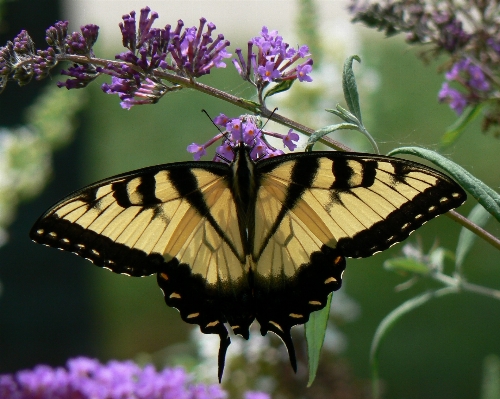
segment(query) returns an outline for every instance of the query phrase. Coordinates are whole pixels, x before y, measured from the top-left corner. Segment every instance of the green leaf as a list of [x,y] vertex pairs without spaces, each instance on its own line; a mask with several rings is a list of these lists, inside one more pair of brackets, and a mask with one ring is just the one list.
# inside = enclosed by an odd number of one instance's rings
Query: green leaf
[[343,73],[343,87],[344,97],[348,107],[352,114],[354,114],[361,124],[362,123],[361,112],[360,110],[359,99],[355,77],[353,72],[352,67],[353,60],[357,60],[358,62],[362,62],[358,55],[353,55],[346,60],[344,64]]
[[424,263],[420,262],[415,259],[402,257],[390,259],[384,262],[384,268],[393,271],[401,271],[423,275],[429,274],[429,267]]
[[[461,230],[457,244],[455,260],[456,269],[460,270],[464,260],[466,256],[472,247],[474,243],[477,236],[472,232],[464,227]],[[480,227],[484,227],[491,216],[481,204],[477,204],[470,213],[467,218],[478,226]]]
[[305,151],[307,152],[312,151],[312,148],[316,142],[326,135],[337,130],[349,129],[358,130],[358,126],[353,124],[347,123],[339,123],[341,124],[330,125],[322,128],[316,131],[310,136],[306,145]]
[[446,130],[441,139],[441,146],[446,147],[454,143],[459,137],[463,131],[480,113],[483,104],[479,104],[472,107],[467,107],[460,117]]
[[279,83],[275,85],[265,93],[264,98],[265,99],[274,95],[278,93],[286,91],[290,89],[294,82],[293,78],[292,80],[286,80]]
[[346,122],[354,124],[358,126],[362,125],[359,121],[352,113],[345,109],[339,104],[337,104],[335,109],[325,109],[327,112],[335,114]]
[[401,154],[408,154],[418,156],[432,162],[446,171],[486,209],[491,214],[500,222],[500,195],[491,188],[475,177],[463,168],[457,164],[437,153],[433,151],[417,147],[401,147],[391,151],[388,155]]
[[333,294],[331,293],[328,298],[326,306],[321,310],[311,313],[309,320],[305,325],[305,330],[307,345],[308,358],[309,378],[307,386],[311,386],[316,376],[320,355],[321,349],[323,345],[331,304]]

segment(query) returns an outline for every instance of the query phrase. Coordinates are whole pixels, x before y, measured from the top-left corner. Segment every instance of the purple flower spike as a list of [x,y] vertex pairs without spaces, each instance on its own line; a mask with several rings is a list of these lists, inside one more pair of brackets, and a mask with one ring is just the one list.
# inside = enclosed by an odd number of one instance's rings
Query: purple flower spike
[[153,74],[156,70],[161,69],[186,77],[193,78],[208,74],[212,68],[226,67],[223,59],[231,56],[225,51],[229,43],[221,34],[214,40],[211,36],[216,26],[212,23],[208,23],[204,17],[200,19],[199,28],[194,27],[184,28],[184,22],[180,19],[174,29],[171,25],[166,25],[164,29],[152,28],[153,24],[158,17],[157,13],[146,7],[140,11],[140,15],[138,23],[134,11],[122,17],[123,22],[119,24],[122,35],[122,43],[128,50],[115,56],[115,58],[132,65],[120,66],[111,65],[97,70],[113,77],[112,84],[103,84],[102,89],[109,94],[118,94],[122,102],[122,107],[128,109],[135,105],[156,103],[166,92],[180,88],[180,86],[166,86]]
[[[164,68],[175,71],[183,76],[194,77],[198,77],[210,73],[211,68],[224,68],[225,66],[223,59],[231,56],[225,49],[230,45],[229,41],[225,40],[223,35],[218,35],[215,40],[210,37],[216,26],[212,23],[206,23],[206,18],[201,18],[199,28],[194,27],[186,28],[182,34],[179,34],[183,25],[182,21],[178,21],[178,26],[173,37],[172,42],[168,49],[174,61],[170,64],[166,63],[160,65]],[[205,27],[207,28],[206,32],[202,33]]]
[[[276,30],[270,31],[264,26],[261,32],[261,36],[254,37],[248,44],[247,59],[244,58],[241,49],[236,49],[237,58],[232,60],[237,71],[242,78],[253,83],[257,88],[261,96],[263,90],[269,83],[273,82],[277,83],[288,80],[294,80],[298,79],[301,82],[311,82],[312,78],[308,75],[311,73],[313,63],[309,53],[309,48],[305,45],[301,46],[296,49],[291,47],[283,39]],[[300,59],[306,59],[302,64],[295,64]],[[257,50],[255,54],[253,51],[253,45]],[[253,68],[253,76],[251,72]]]

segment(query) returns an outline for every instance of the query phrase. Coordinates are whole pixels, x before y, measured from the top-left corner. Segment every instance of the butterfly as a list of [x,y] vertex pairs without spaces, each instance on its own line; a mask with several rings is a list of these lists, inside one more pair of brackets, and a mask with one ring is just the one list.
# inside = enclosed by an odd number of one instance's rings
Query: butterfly
[[248,145],[241,143],[234,146],[234,159],[230,163],[206,161],[182,162],[148,167],[102,180],[72,193],[49,209],[33,226],[30,236],[35,242],[72,252],[114,272],[132,276],[156,275],[167,305],[176,308],[185,322],[198,325],[204,334],[219,334],[218,376],[221,380],[230,339],[225,323],[237,334],[248,340],[250,325],[257,319],[263,336],[269,331],[279,335],[287,348],[291,365],[296,371],[296,358],[290,331],[293,326],[307,322],[311,313],[324,307],[331,292],[340,289],[347,258],[367,257],[384,250],[405,239],[425,222],[462,204],[467,196],[459,185],[442,173],[420,164],[396,158],[361,153],[327,152],[295,153],[254,161]]

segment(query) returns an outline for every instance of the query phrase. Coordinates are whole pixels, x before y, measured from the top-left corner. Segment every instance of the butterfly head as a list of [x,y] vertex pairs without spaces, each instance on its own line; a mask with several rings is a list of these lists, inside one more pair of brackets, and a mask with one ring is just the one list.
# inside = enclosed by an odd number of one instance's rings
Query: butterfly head
[[290,129],[287,135],[277,133],[264,130],[261,127],[260,118],[249,115],[243,115],[237,118],[230,118],[223,114],[221,114],[214,119],[214,123],[221,128],[220,133],[206,143],[201,145],[194,143],[188,146],[188,152],[193,153],[195,160],[199,160],[202,156],[206,155],[206,148],[222,139],[222,143],[216,148],[216,152],[213,161],[231,164],[236,159],[236,154],[240,151],[248,153],[251,160],[255,162],[259,160],[276,156],[283,155],[284,151],[274,147],[268,142],[267,137],[274,137],[282,140],[285,147],[292,151],[297,147],[295,143],[300,137]]

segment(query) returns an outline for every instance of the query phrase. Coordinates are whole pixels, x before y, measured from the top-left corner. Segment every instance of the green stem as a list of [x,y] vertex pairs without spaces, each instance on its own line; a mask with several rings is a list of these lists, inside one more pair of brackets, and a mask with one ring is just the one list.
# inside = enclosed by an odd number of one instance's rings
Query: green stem
[[446,215],[463,226],[468,229],[481,238],[500,251],[500,240],[496,237],[482,228],[478,226],[462,215],[454,211],[449,211]]

